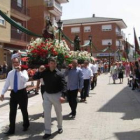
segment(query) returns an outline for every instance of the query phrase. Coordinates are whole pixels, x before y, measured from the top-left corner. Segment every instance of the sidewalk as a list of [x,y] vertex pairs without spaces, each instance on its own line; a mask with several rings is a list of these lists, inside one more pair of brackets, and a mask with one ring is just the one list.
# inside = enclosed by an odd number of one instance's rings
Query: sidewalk
[[[98,84],[96,88],[90,93],[90,97],[87,99],[87,103],[78,103],[77,114],[75,120],[69,119],[68,114],[70,113],[70,109],[68,103],[63,103],[63,114],[64,118],[63,125],[64,131],[62,135],[56,133],[57,129],[56,115],[53,108],[52,113],[52,135],[49,139],[58,140],[140,140],[140,93],[136,91],[132,91],[127,85],[127,78],[124,79],[124,84],[109,84],[109,76],[104,74],[98,77]],[[43,108],[42,110],[42,99],[41,94],[33,97],[29,98],[29,112],[31,124],[30,129],[26,132],[22,132],[22,117],[19,109],[17,115],[16,132],[14,136],[9,137],[5,137],[2,132],[4,132],[8,126],[9,122],[8,121],[9,106],[7,105],[0,108],[0,140],[41,140],[43,135],[44,127],[44,120],[42,117]],[[0,82],[0,90],[2,84]],[[112,83],[112,78],[110,80]]]

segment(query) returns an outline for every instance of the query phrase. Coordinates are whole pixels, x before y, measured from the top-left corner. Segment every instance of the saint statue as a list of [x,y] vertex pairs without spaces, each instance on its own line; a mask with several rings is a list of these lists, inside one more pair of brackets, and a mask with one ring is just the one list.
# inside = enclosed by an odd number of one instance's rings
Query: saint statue
[[80,52],[80,42],[81,42],[79,37],[80,36],[76,35],[74,41],[74,51],[75,51],[79,50]]
[[46,19],[46,24],[44,29],[43,30],[43,34],[42,34],[45,39],[48,39],[49,38],[53,40],[54,38],[55,40],[55,27],[53,26],[51,21],[49,20],[51,19]]

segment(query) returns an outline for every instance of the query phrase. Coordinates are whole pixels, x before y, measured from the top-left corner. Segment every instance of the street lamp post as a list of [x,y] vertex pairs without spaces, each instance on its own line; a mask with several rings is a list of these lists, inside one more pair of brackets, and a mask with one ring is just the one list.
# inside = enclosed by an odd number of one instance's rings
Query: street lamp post
[[121,44],[119,39],[119,61],[121,61],[120,56],[120,50]]
[[92,37],[93,36],[89,35],[90,47],[90,51],[92,57]]
[[60,45],[61,35],[61,28],[63,23],[60,19],[57,23],[59,32],[59,43]]
[[110,71],[110,67],[111,63],[110,56],[110,51],[111,43],[109,41],[108,45],[109,49],[109,73]]

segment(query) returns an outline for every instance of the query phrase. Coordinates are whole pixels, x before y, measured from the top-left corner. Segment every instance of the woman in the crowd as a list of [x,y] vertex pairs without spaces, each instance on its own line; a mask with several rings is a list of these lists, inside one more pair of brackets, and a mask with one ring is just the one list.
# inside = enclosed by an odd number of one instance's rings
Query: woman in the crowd
[[127,78],[130,74],[130,65],[127,61],[125,65],[125,70],[126,76]]
[[118,77],[120,80],[120,84],[124,82],[123,81],[124,75],[123,77],[124,72],[124,68],[121,62],[120,61],[118,68]]
[[110,73],[112,77],[113,81],[113,83],[114,85],[117,78],[118,69],[115,62],[114,64],[113,62],[113,64],[110,69]]

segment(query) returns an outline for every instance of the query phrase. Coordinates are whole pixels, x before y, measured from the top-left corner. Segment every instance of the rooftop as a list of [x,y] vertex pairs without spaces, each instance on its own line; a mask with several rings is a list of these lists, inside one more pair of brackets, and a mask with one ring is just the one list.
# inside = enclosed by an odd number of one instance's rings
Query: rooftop
[[127,26],[123,20],[122,19],[114,18],[100,17],[96,17],[92,16],[94,17],[84,18],[73,19],[63,20],[63,22],[64,26],[68,26],[69,24],[69,26],[79,24],[89,24],[104,23],[115,23],[119,25],[122,29],[127,27]]

